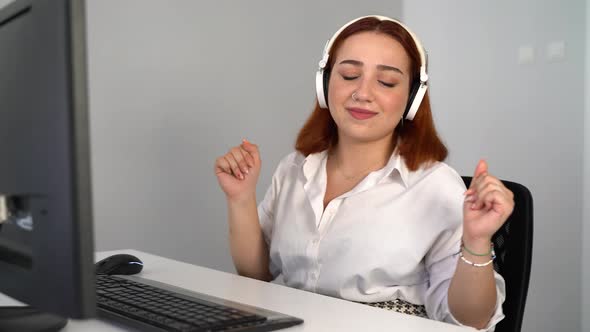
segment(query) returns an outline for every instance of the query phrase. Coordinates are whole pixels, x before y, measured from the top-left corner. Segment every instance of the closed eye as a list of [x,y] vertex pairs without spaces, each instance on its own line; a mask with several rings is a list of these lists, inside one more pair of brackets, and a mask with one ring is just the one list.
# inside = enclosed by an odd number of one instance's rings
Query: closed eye
[[359,77],[360,76],[349,76],[341,75],[343,79],[348,81],[353,80]]
[[397,85],[394,83],[390,83],[382,81],[378,81],[381,82],[379,83],[386,87],[391,88]]

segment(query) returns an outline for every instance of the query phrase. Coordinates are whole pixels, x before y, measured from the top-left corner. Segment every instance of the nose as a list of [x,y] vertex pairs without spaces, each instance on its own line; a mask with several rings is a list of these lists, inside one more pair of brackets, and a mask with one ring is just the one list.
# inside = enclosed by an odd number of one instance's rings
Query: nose
[[357,102],[372,102],[373,100],[373,95],[372,88],[370,85],[370,81],[367,77],[363,77],[359,80],[359,84],[357,88],[354,92],[353,95],[354,95],[353,100]]

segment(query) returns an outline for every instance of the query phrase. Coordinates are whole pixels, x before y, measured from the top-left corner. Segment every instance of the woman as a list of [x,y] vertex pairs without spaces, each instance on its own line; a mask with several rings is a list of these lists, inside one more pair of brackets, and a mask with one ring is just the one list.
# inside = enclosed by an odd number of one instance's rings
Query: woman
[[318,104],[297,137],[296,150],[281,161],[274,174],[271,186],[257,209],[255,191],[261,163],[257,146],[245,140],[216,161],[215,170],[219,183],[227,198],[232,255],[238,274],[268,281],[282,273],[285,285],[386,308],[403,309],[433,319],[490,330],[503,318],[501,305],[505,296],[504,281],[493,269],[492,236],[508,218],[514,206],[512,193],[495,177],[488,173],[486,161],[481,160],[476,167],[473,181],[467,192],[460,176],[443,161],[448,153],[435,131],[427,92],[426,56],[418,39],[399,22],[385,17],[373,16],[353,20],[341,28],[327,44],[317,77]]

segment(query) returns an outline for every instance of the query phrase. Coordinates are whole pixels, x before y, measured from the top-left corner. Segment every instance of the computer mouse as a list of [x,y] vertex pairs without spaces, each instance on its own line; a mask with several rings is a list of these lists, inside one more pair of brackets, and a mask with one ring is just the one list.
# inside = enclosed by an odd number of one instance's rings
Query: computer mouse
[[138,258],[132,255],[126,254],[116,254],[101,260],[95,264],[96,274],[119,275],[130,275],[140,273],[143,267],[143,262]]

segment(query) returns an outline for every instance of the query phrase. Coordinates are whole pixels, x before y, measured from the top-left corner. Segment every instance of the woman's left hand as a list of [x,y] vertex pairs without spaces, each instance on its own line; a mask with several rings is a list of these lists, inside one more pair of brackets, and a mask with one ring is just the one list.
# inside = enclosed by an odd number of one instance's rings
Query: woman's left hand
[[470,249],[482,248],[486,245],[489,249],[489,244],[493,235],[504,223],[513,211],[514,206],[513,193],[503,185],[501,181],[488,173],[488,165],[484,160],[480,160],[477,166],[471,183],[469,189],[465,192],[463,231],[463,240]]

